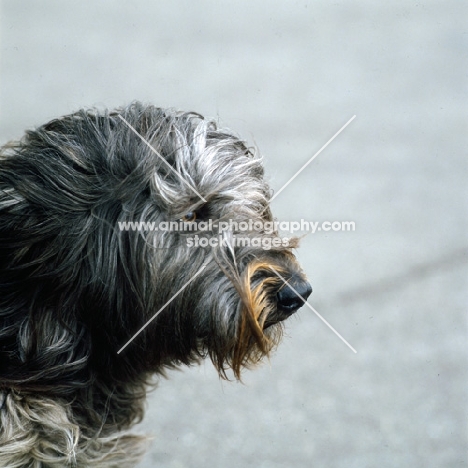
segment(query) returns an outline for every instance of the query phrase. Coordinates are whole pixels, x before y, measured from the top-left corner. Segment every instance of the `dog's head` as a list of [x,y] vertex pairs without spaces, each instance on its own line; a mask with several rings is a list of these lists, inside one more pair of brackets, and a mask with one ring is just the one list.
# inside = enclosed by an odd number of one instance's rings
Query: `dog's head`
[[[162,372],[164,368],[194,361],[209,354],[222,377],[229,366],[238,378],[243,367],[258,361],[279,341],[282,322],[301,306],[312,290],[291,252],[297,241],[278,237],[269,206],[270,193],[261,161],[243,141],[195,113],[178,113],[136,103],[114,112],[80,111],[28,132],[22,141],[4,146],[0,156],[0,372],[13,382],[41,381],[44,387],[55,386],[60,365],[62,386],[66,370],[76,385],[86,367],[98,374],[112,373],[113,378],[130,380],[135,373]],[[123,345],[141,328],[141,332],[122,350]]]

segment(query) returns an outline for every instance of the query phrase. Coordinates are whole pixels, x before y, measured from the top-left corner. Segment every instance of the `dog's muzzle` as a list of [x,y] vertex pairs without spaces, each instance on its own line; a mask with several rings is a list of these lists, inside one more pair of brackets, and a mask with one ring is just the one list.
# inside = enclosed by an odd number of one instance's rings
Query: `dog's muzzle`
[[303,306],[312,292],[312,287],[308,282],[298,277],[292,277],[285,286],[278,291],[277,296],[277,304],[280,311],[286,314],[290,315],[297,311],[301,307]]

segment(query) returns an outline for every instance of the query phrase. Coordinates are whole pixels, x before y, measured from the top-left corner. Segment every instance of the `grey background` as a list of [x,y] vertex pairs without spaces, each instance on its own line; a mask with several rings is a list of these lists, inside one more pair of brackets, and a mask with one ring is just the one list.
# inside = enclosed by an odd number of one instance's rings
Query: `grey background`
[[278,190],[351,116],[358,116],[272,204],[279,220],[356,221],[355,233],[321,232],[304,238],[298,254],[315,290],[309,301],[358,351],[355,355],[309,310],[304,308],[287,323],[285,340],[268,363],[244,376],[244,384],[220,382],[210,364],[172,373],[149,398],[147,416],[139,429],[154,434],[151,448],[141,467],[415,467],[467,467],[467,205],[466,103],[467,3],[462,1],[331,2],[321,1],[164,1],[31,2],[9,0],[1,3],[0,142],[21,136],[24,129],[85,106],[116,107],[135,99],[198,112],[216,118],[260,147],[273,189]]

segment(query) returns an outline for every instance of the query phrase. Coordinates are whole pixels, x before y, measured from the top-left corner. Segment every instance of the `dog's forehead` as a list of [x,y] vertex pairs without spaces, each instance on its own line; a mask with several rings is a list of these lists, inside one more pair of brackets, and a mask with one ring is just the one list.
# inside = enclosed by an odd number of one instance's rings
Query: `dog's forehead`
[[262,199],[261,204],[264,205],[269,197],[269,190],[264,180],[264,171],[261,158],[257,154],[246,142],[229,130],[219,129],[213,121],[204,120],[199,115],[185,114],[162,119],[158,126],[157,119],[142,127],[140,121],[136,122],[134,128],[144,130],[144,135],[140,135],[135,131],[130,134],[131,138],[121,137],[130,147],[134,144],[140,153],[135,162],[139,167],[152,167],[151,177],[149,182],[154,195],[163,199],[179,214],[189,209],[197,209],[208,201],[224,204],[230,201],[236,203],[250,205],[252,199]]

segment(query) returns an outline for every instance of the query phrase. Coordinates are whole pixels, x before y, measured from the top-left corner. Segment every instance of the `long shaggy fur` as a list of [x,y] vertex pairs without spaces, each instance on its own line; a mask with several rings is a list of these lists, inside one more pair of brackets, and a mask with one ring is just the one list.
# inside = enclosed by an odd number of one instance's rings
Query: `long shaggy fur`
[[[288,317],[278,307],[276,293],[283,285],[271,268],[288,277],[304,277],[289,248],[279,247],[266,251],[249,247],[187,248],[186,234],[179,232],[138,232],[118,230],[119,221],[171,221],[185,219],[188,213],[200,219],[272,221],[269,205],[270,191],[263,177],[262,162],[242,140],[195,113],[181,113],[136,103],[113,112],[82,111],[53,121],[26,134],[22,140],[2,147],[0,160],[0,467],[114,467],[134,466],[143,451],[146,440],[125,432],[143,417],[143,404],[151,376],[182,364],[190,365],[209,355],[223,378],[230,367],[238,379],[242,369],[258,362],[277,344],[281,334],[281,321]],[[118,354],[120,347],[205,265],[205,270],[164,309],[127,348]],[[151,144],[151,149],[126,123]],[[210,236],[214,233],[200,232],[200,236]],[[204,203],[192,188],[204,197]]]

